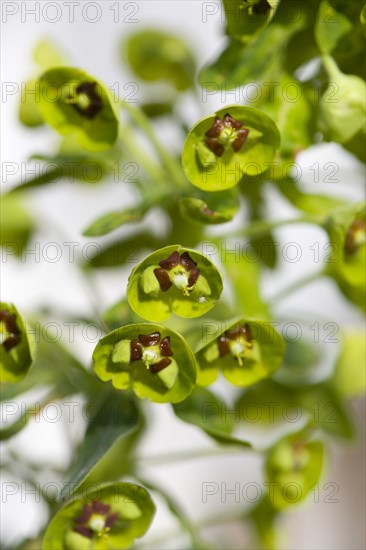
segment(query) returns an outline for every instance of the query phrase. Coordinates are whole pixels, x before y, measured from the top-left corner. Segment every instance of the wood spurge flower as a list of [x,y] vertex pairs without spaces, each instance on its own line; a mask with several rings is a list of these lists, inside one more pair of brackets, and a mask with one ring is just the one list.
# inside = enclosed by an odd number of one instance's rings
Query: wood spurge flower
[[177,333],[167,328],[154,324],[141,323],[128,325],[112,332],[100,340],[93,353],[94,369],[99,378],[104,381],[111,381],[115,388],[124,390],[132,387],[133,391],[141,398],[146,398],[156,402],[178,402],[184,399],[193,390],[196,378],[196,363],[193,353],[183,338]]
[[190,318],[201,316],[212,308],[221,295],[222,289],[222,279],[216,267],[208,258],[196,251],[176,245],[157,250],[140,263],[132,272],[130,276],[127,291],[127,299],[132,309],[143,318],[153,321],[162,321],[166,319],[173,313],[181,317]]

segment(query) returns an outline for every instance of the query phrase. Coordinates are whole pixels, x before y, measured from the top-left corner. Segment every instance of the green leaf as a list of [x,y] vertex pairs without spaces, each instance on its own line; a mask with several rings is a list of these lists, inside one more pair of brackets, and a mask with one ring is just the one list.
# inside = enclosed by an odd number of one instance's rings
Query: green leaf
[[20,257],[27,245],[34,229],[34,222],[28,211],[23,204],[21,200],[17,197],[8,194],[2,196],[1,201],[0,241],[1,246],[5,248],[3,253]]
[[295,181],[290,178],[286,178],[275,182],[281,192],[291,204],[293,204],[298,209],[308,213],[323,216],[330,215],[335,209],[347,205],[344,201],[330,196],[304,193],[299,189]]
[[[182,155],[183,168],[187,177],[193,185],[205,191],[221,191],[235,186],[245,175],[256,176],[266,171],[271,163],[280,144],[280,136],[274,121],[264,113],[254,108],[232,105],[218,111],[214,115],[206,116],[193,126],[184,144]],[[207,137],[207,132],[214,133],[219,137]],[[211,146],[210,140],[215,140]],[[243,133],[248,132],[246,138]],[[218,128],[218,122],[222,129]]]
[[115,388],[125,390],[131,387],[139,398],[146,398],[154,402],[161,403],[171,402],[176,403],[186,398],[193,390],[196,379],[196,362],[193,354],[183,337],[174,331],[156,324],[139,323],[124,326],[113,331],[99,341],[93,353],[94,369],[99,378],[104,382],[111,381]]
[[239,201],[237,192],[233,189],[214,193],[201,193],[199,197],[184,197],[180,200],[179,205],[182,216],[191,222],[197,222],[205,224],[219,224],[231,221],[239,209]]
[[[320,117],[319,121],[320,129],[324,132],[326,139],[334,141],[342,144],[347,142],[361,130],[364,128],[364,122],[366,114],[365,96],[366,94],[366,84],[364,80],[357,76],[344,74],[339,69],[333,58],[326,54],[322,59],[329,77],[329,86],[325,91],[320,100]],[[333,99],[329,97],[333,94],[336,86],[336,95]]]
[[148,230],[142,230],[137,233],[121,239],[99,250],[95,255],[90,257],[85,265],[86,267],[97,268],[107,268],[119,266],[126,264],[129,265],[136,264],[143,251],[154,249],[158,247],[161,241]]
[[[273,79],[272,74],[279,69],[280,56],[293,32],[298,29],[301,24],[295,23],[291,26],[272,23],[257,35],[247,44],[242,45],[236,41],[231,41],[228,46],[220,55],[216,61],[201,71],[199,78],[201,85],[207,88],[207,94],[214,92],[219,93],[221,85],[226,90],[233,89],[251,82],[262,81],[269,79]],[[276,47],[272,46],[276,43]]]
[[[244,314],[247,318],[270,319],[270,314],[269,309],[262,299],[260,291],[260,280],[261,274],[260,269],[260,265],[258,261],[250,261],[250,253],[242,254],[230,253],[231,249],[236,251],[236,245],[227,242],[227,248],[228,252],[222,259],[225,271],[232,286],[234,292],[236,308]],[[263,227],[265,231],[265,223]]]
[[254,524],[260,540],[264,546],[270,550],[276,550],[277,546],[276,542],[277,538],[276,536],[275,525],[279,512],[274,508],[268,495],[265,495],[253,509],[251,509],[247,516]]
[[45,533],[42,546],[42,550],[96,550],[129,548],[136,538],[143,536],[148,529],[154,516],[155,507],[148,492],[142,487],[133,483],[113,482],[115,483],[99,486],[95,491],[88,491],[87,495],[79,496],[60,509],[52,519]]
[[197,387],[184,401],[178,404],[174,405],[174,412],[181,420],[195,425],[205,432],[218,443],[222,444],[241,445],[249,448],[251,444],[243,440],[239,439],[232,435],[234,428],[234,418],[226,413],[227,406],[223,401],[219,399],[212,393],[206,389]]
[[223,287],[222,278],[214,264],[202,254],[194,250],[184,248],[178,245],[172,245],[156,251],[148,256],[139,264],[135,267],[130,276],[127,291],[127,299],[132,309],[139,315],[147,320],[158,321],[166,320],[172,312],[181,317],[188,318],[199,317],[212,309],[220,297]]
[[323,0],[320,5],[318,14],[316,20],[315,29],[315,35],[318,46],[322,53],[331,53],[336,46],[339,40],[353,28],[352,24],[346,16],[341,13],[336,11],[332,3],[327,0]]
[[333,376],[333,383],[335,388],[339,395],[346,399],[362,396],[365,392],[366,386],[366,380],[364,358],[366,346],[365,335],[363,331],[346,332],[343,336],[341,352],[336,364],[335,370]]
[[257,321],[242,318],[238,318],[227,322],[208,323],[206,329],[207,334],[203,333],[201,342],[196,351],[196,355],[198,366],[197,384],[201,386],[209,385],[215,381],[220,370],[228,381],[234,385],[243,387],[252,385],[274,373],[281,365],[285,350],[285,343],[281,336],[275,331],[270,322]]
[[97,410],[94,417],[90,420],[79,454],[78,459],[69,477],[68,481],[63,488],[61,496],[68,499],[67,494],[71,486],[75,491],[106,454],[120,439],[125,437],[137,429],[139,422],[139,413],[136,402],[132,395],[117,394],[111,391],[104,395],[97,405]]
[[243,2],[240,0],[223,0],[227,21],[227,28],[229,35],[238,40],[246,41],[250,35],[254,34],[264,27],[272,18],[280,0],[251,0],[248,2]]
[[10,303],[1,302],[0,307],[0,333],[1,337],[0,350],[0,379],[1,383],[9,383],[14,384],[22,380],[27,374],[34,361],[35,349],[35,343],[33,338],[15,306]]
[[97,80],[85,72],[74,68],[62,67],[46,71],[40,78],[40,96],[39,109],[44,120],[63,136],[76,133],[80,144],[83,148],[94,151],[100,151],[110,149],[116,141],[118,134],[118,116],[107,89]]
[[127,60],[135,74],[140,78],[148,82],[153,82],[161,80],[169,81],[179,92],[192,86],[195,73],[195,63],[194,58],[190,50],[183,40],[171,34],[151,29],[136,32],[130,35],[125,45]]
[[315,106],[311,104],[310,95],[304,85],[289,75],[282,73],[279,79],[266,87],[267,99],[260,101],[258,107],[274,120],[275,120],[281,135],[281,147],[280,151],[283,158],[288,158],[293,159],[300,151],[309,147],[314,141],[313,137],[316,131],[314,114]]
[[150,204],[142,204],[142,205],[124,210],[109,212],[96,220],[83,231],[83,235],[88,237],[95,236],[101,236],[109,233],[122,225],[129,223],[135,223],[141,221],[146,212],[150,206]]
[[323,463],[323,444],[318,441],[306,441],[304,432],[303,433],[293,434],[281,440],[269,451],[265,465],[266,479],[270,483],[273,491],[271,497],[271,503],[274,508],[279,510],[303,501],[318,482],[322,471]]

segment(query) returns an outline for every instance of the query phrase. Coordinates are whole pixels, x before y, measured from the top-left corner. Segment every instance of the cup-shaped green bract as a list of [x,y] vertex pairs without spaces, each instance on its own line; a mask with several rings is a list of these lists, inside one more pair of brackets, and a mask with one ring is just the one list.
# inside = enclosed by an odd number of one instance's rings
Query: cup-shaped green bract
[[178,245],[171,245],[156,251],[145,258],[132,272],[129,279],[127,291],[127,299],[132,309],[143,318],[153,321],[162,321],[167,319],[172,312],[181,317],[188,318],[193,318],[201,316],[211,309],[219,299],[223,288],[222,278],[214,264],[204,255],[194,250],[185,248]]
[[198,369],[197,378],[197,385],[206,386],[212,384],[217,378],[220,369],[225,378],[231,383],[237,386],[245,387],[256,383],[260,380],[268,377],[279,368],[283,360],[285,349],[285,343],[283,339],[273,327],[270,322],[249,320],[240,318],[227,322],[206,322],[203,328],[201,343],[198,345],[196,355]]
[[247,41],[249,37],[265,26],[272,18],[279,0],[223,0],[227,21],[227,28],[229,35],[238,40]]
[[0,302],[0,333],[1,337],[0,348],[0,383],[15,383],[20,381],[28,372],[33,362],[34,356],[34,340],[16,308],[13,304]]
[[366,252],[366,228],[365,203],[361,203],[354,205],[340,208],[333,213],[328,219],[325,226],[329,234],[332,251],[331,257],[329,257],[326,269],[326,273],[334,278],[342,292],[353,302],[364,310],[366,293],[365,282]]
[[327,139],[335,141],[342,144],[347,142],[361,130],[365,127],[366,106],[365,102],[366,90],[366,84],[364,80],[357,76],[344,74],[338,68],[334,60],[329,55],[323,56],[323,61],[329,76],[329,89],[325,90],[320,103],[320,126]]
[[186,219],[191,222],[206,224],[219,224],[231,221],[239,209],[240,204],[237,189],[228,190],[214,193],[197,192],[201,194],[197,197],[183,197],[180,201],[179,205],[182,216]]
[[76,497],[57,512],[49,524],[45,533],[42,546],[43,550],[96,550],[129,548],[133,544],[134,540],[144,535],[148,529],[154,516],[155,506],[148,492],[142,487],[133,483],[116,482],[112,484],[104,485],[93,491],[88,491],[87,496]]
[[273,491],[272,500],[273,508],[280,509],[303,501],[319,480],[322,471],[323,463],[323,444],[318,441],[307,441],[302,434],[294,434],[279,441],[268,453],[265,469],[268,482],[272,484]]
[[182,155],[182,163],[186,176],[192,184],[201,189],[211,192],[223,190],[233,187],[246,175],[255,176],[267,171],[280,145],[280,134],[273,120],[263,112],[254,108],[234,105],[230,105],[218,111],[214,114],[203,118],[193,126],[184,144]]
[[192,54],[184,41],[173,35],[151,29],[147,29],[133,34],[129,37],[126,45],[127,57],[129,63],[132,69],[137,76],[145,81],[152,82],[163,80],[170,82],[177,90],[184,90],[192,85],[195,73],[195,62]]
[[131,387],[139,398],[145,398],[158,403],[176,403],[185,399],[194,390],[196,379],[196,363],[194,355],[184,338],[174,331],[156,324],[144,323],[125,325],[113,331],[100,340],[93,353],[94,369],[99,378],[103,381],[111,381],[115,388],[125,390]]
[[96,151],[106,150],[112,147],[118,137],[118,117],[107,89],[97,80],[82,70],[65,67],[58,67],[46,71],[40,78],[40,93],[39,110],[44,120],[57,131],[63,135],[76,133],[81,146],[86,149]]

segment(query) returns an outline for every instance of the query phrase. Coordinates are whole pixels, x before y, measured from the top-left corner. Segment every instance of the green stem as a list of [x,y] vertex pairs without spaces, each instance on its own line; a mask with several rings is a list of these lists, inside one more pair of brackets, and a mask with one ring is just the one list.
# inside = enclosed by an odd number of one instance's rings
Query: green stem
[[324,276],[324,272],[320,271],[306,276],[280,291],[279,293],[272,297],[269,303],[272,306],[276,304],[289,295],[317,280]]
[[128,125],[124,125],[123,130],[119,135],[119,139],[123,146],[127,151],[138,163],[143,169],[155,185],[159,186],[164,179],[164,173],[159,166],[155,164],[152,160],[146,153],[142,151],[139,145],[136,141],[131,130]]
[[148,481],[144,479],[139,476],[139,479],[143,485],[144,485],[150,490],[159,493],[166,502],[172,514],[176,516],[180,523],[184,531],[186,531],[190,537],[193,548],[197,546],[197,547],[201,547],[200,540],[200,536],[198,530],[190,520],[185,514],[179,505],[173,497],[163,489],[152,484]]
[[234,237],[258,237],[266,234],[270,231],[277,228],[289,225],[305,223],[314,224],[321,224],[323,221],[323,217],[318,216],[314,215],[309,215],[300,217],[289,219],[273,221],[272,222],[268,221],[257,220],[251,223],[243,229],[230,233],[223,235],[223,238]]
[[[208,458],[220,456],[226,456],[229,454],[238,454],[243,452],[243,447],[238,448],[208,449],[196,450],[172,453],[168,453],[159,455],[143,457],[135,457],[134,461],[145,462],[149,464],[157,465],[175,462],[198,459],[203,458]],[[250,450],[250,447],[249,447],[244,450]]]
[[123,103],[123,107],[128,113],[137,126],[143,131],[145,135],[150,141],[154,148],[177,187],[182,188],[186,188],[186,183],[181,167],[174,157],[171,156],[161,144],[157,138],[149,120],[141,110],[131,106],[127,103]]

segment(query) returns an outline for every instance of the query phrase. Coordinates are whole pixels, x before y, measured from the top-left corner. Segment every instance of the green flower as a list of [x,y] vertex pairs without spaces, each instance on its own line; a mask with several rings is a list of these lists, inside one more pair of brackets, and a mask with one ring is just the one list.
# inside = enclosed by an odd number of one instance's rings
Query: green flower
[[112,147],[118,137],[118,117],[106,88],[98,81],[83,71],[73,68],[61,67],[46,71],[40,78],[40,96],[39,109],[44,120],[62,135],[76,133],[81,146],[87,149],[97,151],[108,149]]
[[138,485],[130,483],[116,483],[109,485],[105,485],[98,489],[88,493],[88,497],[78,497],[61,508],[52,519],[46,531],[43,541],[43,550],[91,550],[118,549],[130,547],[136,538],[142,537],[148,529],[155,513],[155,507],[147,491]]
[[167,328],[154,324],[144,323],[140,324],[131,324],[113,331],[99,341],[93,353],[94,369],[99,378],[103,381],[111,381],[115,388],[125,390],[131,387],[139,398],[146,398],[152,401],[160,403],[170,402],[175,403],[183,400],[191,393],[195,385],[196,377],[196,364],[194,356],[185,340],[177,333]]
[[226,107],[209,116],[203,118],[192,128],[184,144],[182,155],[183,168],[187,177],[193,185],[206,191],[218,191],[234,187],[245,175],[256,176],[266,171],[271,163],[280,144],[280,137],[279,132],[274,122],[269,116],[257,109],[233,105]]
[[322,471],[323,463],[323,446],[321,442],[315,441],[306,441],[302,434],[294,434],[281,440],[269,451],[265,467],[267,480],[271,483],[273,489],[272,502],[274,508],[281,509],[290,505],[303,501],[319,480]]
[[201,316],[212,308],[220,297],[223,286],[221,276],[214,264],[203,255],[193,250],[184,248],[178,245],[172,245],[159,250],[151,254],[134,269],[130,276],[127,291],[127,299],[133,311],[145,319],[155,321],[162,321],[168,318],[172,312],[181,317],[190,318]]
[[180,39],[173,35],[149,29],[132,34],[128,39],[126,47],[127,57],[129,64],[136,75],[143,80],[150,82],[165,80],[169,82],[179,91],[187,89],[193,84],[195,72],[195,64],[194,57],[185,43]]
[[[206,386],[213,383],[217,378],[220,369],[225,378],[234,385],[241,386],[249,386],[269,376],[277,370],[282,363],[285,347],[284,341],[268,322],[251,321],[240,318],[227,323],[224,329],[220,323],[214,332],[206,340],[201,342],[196,353],[196,357],[198,365],[197,384],[201,386]],[[213,323],[209,323],[210,331]]]
[[3,382],[14,383],[19,382],[28,372],[33,362],[34,356],[34,342],[26,328],[25,324],[16,308],[13,304],[0,302],[0,334],[1,338],[0,347],[0,380],[2,384]]
[[341,291],[353,302],[364,310],[366,293],[365,282],[366,252],[366,231],[365,204],[362,203],[337,209],[327,220],[325,227],[329,234],[330,241],[332,248],[332,254],[328,261],[325,273],[334,279],[337,283]]
[[273,16],[279,0],[223,0],[227,20],[228,32],[234,39],[247,41],[248,36],[252,35],[257,32],[269,22]]

